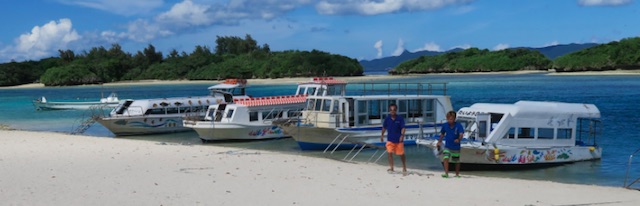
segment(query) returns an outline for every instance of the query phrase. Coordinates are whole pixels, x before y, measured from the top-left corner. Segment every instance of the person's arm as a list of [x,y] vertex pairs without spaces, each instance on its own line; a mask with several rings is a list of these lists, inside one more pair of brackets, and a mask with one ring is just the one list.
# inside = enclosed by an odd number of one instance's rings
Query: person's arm
[[380,140],[382,141],[380,142],[384,142],[384,136],[386,129],[383,124]]
[[461,125],[459,125],[455,128],[457,128],[459,135],[455,141],[456,143],[460,143],[463,138],[464,132],[464,130]]
[[400,141],[401,143],[404,142],[405,132],[406,128],[402,128],[401,132]]
[[437,143],[437,146],[440,146],[444,137],[445,133],[444,128],[442,128],[440,134],[440,136]]

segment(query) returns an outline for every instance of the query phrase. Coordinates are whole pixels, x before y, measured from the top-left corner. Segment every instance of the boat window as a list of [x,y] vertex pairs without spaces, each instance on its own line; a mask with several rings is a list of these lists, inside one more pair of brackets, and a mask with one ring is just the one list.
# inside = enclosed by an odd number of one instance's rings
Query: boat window
[[553,139],[554,137],[554,129],[552,128],[538,128],[538,139]]
[[231,118],[234,112],[234,110],[233,109],[229,109],[227,113],[226,118]]
[[134,102],[132,101],[125,101],[125,103],[119,106],[119,108],[115,110],[117,111],[116,114],[123,114],[126,109]]
[[507,134],[504,134],[506,135],[502,138],[507,139],[514,139],[515,137],[515,128],[511,127],[513,128],[510,128]]
[[358,103],[358,113],[366,113],[367,111],[367,102],[365,101],[357,101]]
[[301,116],[301,112],[298,110],[290,110],[288,111],[287,112],[287,117],[289,118],[293,117],[297,117]]
[[307,106],[306,110],[312,111],[314,110],[314,106],[316,101],[316,99],[308,99],[307,102]]
[[311,96],[315,95],[316,91],[316,88],[311,87],[313,88],[308,88],[307,93],[307,95]]
[[381,119],[380,108],[380,100],[370,100],[369,103],[369,108],[368,112],[369,116],[369,119]]
[[[335,104],[332,104],[333,107],[331,111],[335,113],[341,112],[339,110],[339,104],[337,100],[336,99]],[[344,112],[343,110],[342,112]]]
[[479,121],[478,124],[478,138],[486,138],[487,136],[487,121]]
[[145,112],[145,115],[158,114],[165,114],[165,110],[162,108],[157,108],[153,109],[150,109]]
[[215,110],[213,109],[209,110],[208,109],[208,114],[207,114],[205,119],[207,120],[211,120],[213,119]]
[[327,91],[327,95],[342,95],[342,85],[330,85],[329,87],[328,85]]
[[571,139],[572,135],[571,129],[562,128],[558,128],[557,131],[557,139]]
[[533,128],[518,128],[518,139],[527,139],[534,138],[535,134],[535,129]]
[[258,112],[254,112],[256,111],[252,112],[249,113],[250,121],[258,121]]
[[321,110],[321,106],[322,100],[316,100],[316,104],[314,108],[314,111],[319,111]]
[[411,117],[422,117],[422,100],[418,99],[419,100],[409,100],[409,112],[408,116]]
[[177,109],[179,108],[173,107],[169,108],[167,108],[167,114],[177,114],[179,110]]
[[331,105],[331,100],[327,99],[323,100],[322,112],[323,111],[330,111]]
[[296,95],[299,95],[304,93],[304,91],[305,87],[299,87],[296,93]]
[[263,111],[262,114],[262,119],[265,120],[272,119],[274,118],[274,114],[270,111]]
[[232,92],[233,95],[236,96],[240,96],[245,95],[245,88],[234,88]]
[[323,94],[325,90],[324,87],[320,87],[317,93],[318,96],[322,96],[325,94]]

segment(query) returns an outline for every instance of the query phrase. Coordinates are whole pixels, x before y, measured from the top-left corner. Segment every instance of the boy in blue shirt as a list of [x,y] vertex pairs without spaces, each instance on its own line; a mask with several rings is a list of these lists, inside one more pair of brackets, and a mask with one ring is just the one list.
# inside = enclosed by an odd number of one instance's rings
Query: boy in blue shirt
[[445,148],[443,152],[443,163],[445,174],[442,175],[443,178],[448,178],[449,166],[450,161],[456,164],[455,169],[456,173],[455,177],[459,177],[460,164],[459,160],[460,156],[460,143],[463,137],[464,131],[463,126],[459,123],[455,122],[456,117],[456,113],[453,111],[449,111],[446,115],[447,120],[447,124],[443,125],[440,133],[440,137],[437,143],[437,147],[440,148],[443,138],[445,139]]

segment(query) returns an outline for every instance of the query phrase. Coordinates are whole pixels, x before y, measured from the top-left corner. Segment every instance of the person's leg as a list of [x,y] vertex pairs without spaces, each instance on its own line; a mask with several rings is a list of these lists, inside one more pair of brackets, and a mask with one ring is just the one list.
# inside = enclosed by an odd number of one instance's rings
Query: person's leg
[[390,168],[389,171],[394,171],[394,164],[393,155],[390,151],[388,154],[388,159]]
[[386,150],[388,154],[388,160],[390,168],[388,171],[394,171],[394,167],[393,156],[392,156],[394,152],[394,148],[392,143],[391,142],[387,142],[386,145],[385,144],[387,150]]
[[404,154],[400,155],[403,167],[403,172],[407,172],[406,165],[406,158]]
[[443,177],[448,177],[449,165],[449,161],[450,155],[451,155],[449,151],[445,149],[445,151],[443,153],[443,163],[445,174],[444,173]]
[[402,163],[403,169],[403,173],[405,173],[407,172],[406,167],[406,157],[404,151],[404,144],[399,142],[398,147],[396,151],[398,155],[399,153]]
[[460,163],[459,160],[456,164],[456,169],[455,167],[456,172],[456,176],[459,176],[460,167]]

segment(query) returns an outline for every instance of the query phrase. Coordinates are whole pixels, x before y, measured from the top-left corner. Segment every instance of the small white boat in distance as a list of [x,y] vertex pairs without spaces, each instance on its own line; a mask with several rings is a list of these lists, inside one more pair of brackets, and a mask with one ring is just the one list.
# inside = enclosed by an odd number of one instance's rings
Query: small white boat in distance
[[[457,113],[457,119],[465,128],[464,138],[461,144],[460,156],[461,170],[506,169],[521,169],[533,167],[542,167],[574,162],[600,159],[602,154],[602,148],[596,144],[596,134],[599,134],[600,114],[599,110],[594,104],[528,101],[519,101],[514,104],[500,104],[478,103],[469,107],[461,108]],[[443,155],[437,153],[437,140],[431,139],[418,139],[417,144],[433,148],[435,153],[441,159]]]
[[306,106],[306,98],[311,96],[339,95],[344,94],[346,82],[341,80],[337,80],[330,77],[316,77],[307,82],[299,83],[294,95],[247,98],[234,98],[233,103],[229,103],[217,104],[209,106],[207,114],[203,119],[199,119],[185,118],[183,122],[184,127],[193,128],[199,135],[203,141],[216,140],[252,140],[282,138],[290,136],[281,128],[272,124],[273,120],[284,118],[294,118],[300,115],[300,111]]
[[87,102],[77,101],[53,102],[47,100],[44,96],[37,100],[33,100],[33,104],[36,110],[77,110],[100,109],[112,109],[116,107],[120,102],[119,98],[117,97],[116,93],[111,93],[108,97],[99,99],[101,101],[91,101]]
[[226,102],[232,102],[234,97],[239,98],[246,98],[245,90],[246,84],[246,80],[242,79],[227,79],[222,83],[209,87],[209,96],[180,97],[131,100],[129,99],[120,104],[107,115],[103,115],[95,117],[96,121],[108,129],[117,136],[153,134],[189,131],[190,128],[183,127],[182,121],[186,114],[205,117],[207,108],[211,105]]

